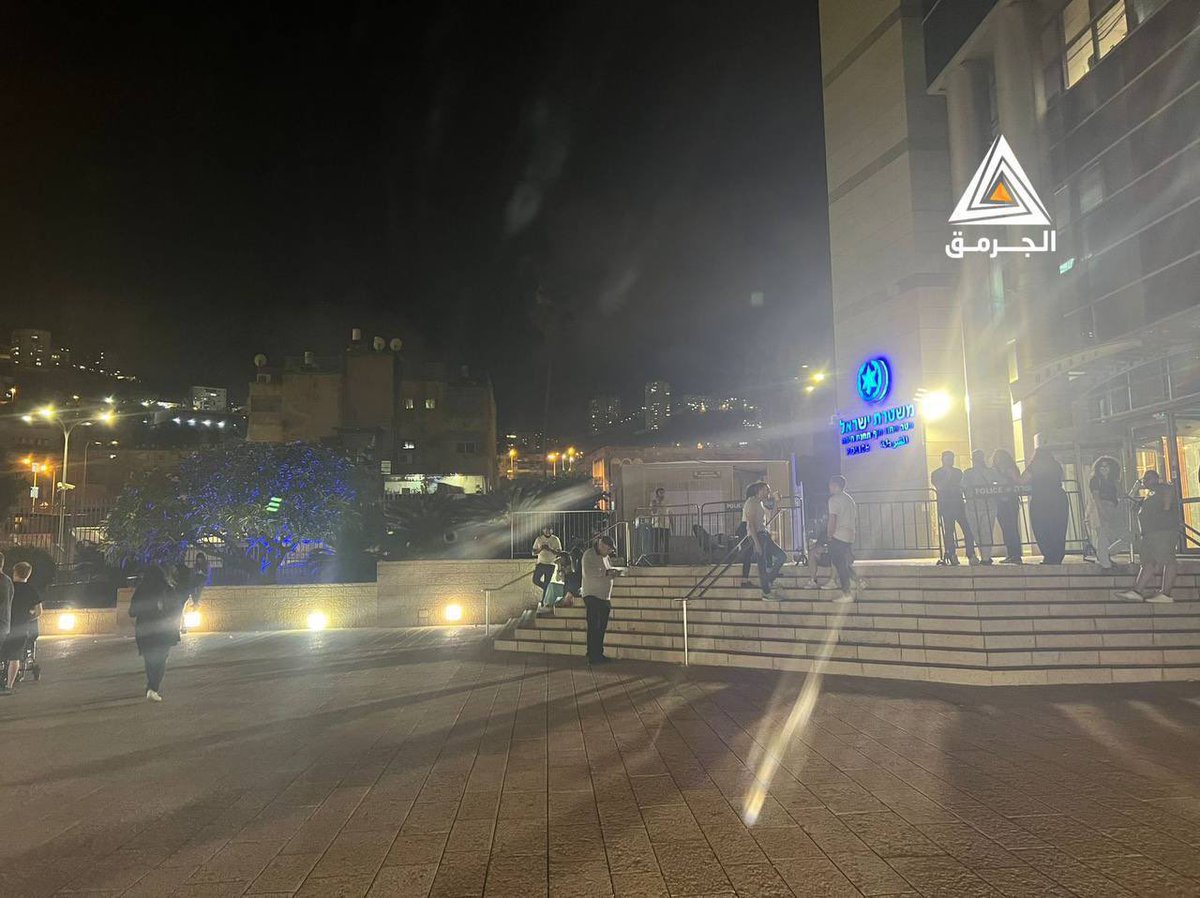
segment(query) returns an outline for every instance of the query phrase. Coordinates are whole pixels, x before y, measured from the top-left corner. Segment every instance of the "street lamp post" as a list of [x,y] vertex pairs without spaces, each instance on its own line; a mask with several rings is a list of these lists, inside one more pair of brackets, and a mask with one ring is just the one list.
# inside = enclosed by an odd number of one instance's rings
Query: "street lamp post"
[[509,477],[510,481],[515,479],[515,463],[518,453],[516,447],[509,449],[508,453],[509,463]]
[[[60,553],[65,554],[65,522],[66,494],[70,486],[68,481],[69,445],[71,433],[79,426],[91,426],[98,421],[110,424],[115,420],[115,413],[110,408],[97,414],[79,409],[69,409],[66,414],[52,406],[46,406],[38,410],[38,418],[58,423],[63,433],[64,439],[63,458],[61,472],[59,512],[58,544]],[[22,418],[28,423],[34,423],[33,415],[26,415]]]
[[547,461],[552,462],[552,477],[557,478],[557,464],[559,456],[557,452],[552,452],[547,455]]

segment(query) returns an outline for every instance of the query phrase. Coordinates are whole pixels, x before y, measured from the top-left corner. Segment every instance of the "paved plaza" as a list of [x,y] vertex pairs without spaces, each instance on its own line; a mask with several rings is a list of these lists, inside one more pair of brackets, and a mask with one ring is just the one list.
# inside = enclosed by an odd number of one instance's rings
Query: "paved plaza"
[[38,896],[81,892],[117,896],[443,896],[1049,896],[1200,895],[1200,684],[982,689],[827,677],[811,719],[784,745],[755,825],[745,826],[742,808],[801,691],[804,677],[627,663],[592,669],[570,660],[492,653],[469,631],[356,631],[190,636],[172,656],[162,705],[146,703],[133,641],[116,638],[44,641],[44,680],[0,701],[0,846],[0,896]]

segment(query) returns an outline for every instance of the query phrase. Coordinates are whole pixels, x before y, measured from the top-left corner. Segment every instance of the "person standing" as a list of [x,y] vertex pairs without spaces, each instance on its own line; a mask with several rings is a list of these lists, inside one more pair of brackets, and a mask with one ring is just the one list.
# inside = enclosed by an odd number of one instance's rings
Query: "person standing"
[[856,504],[850,495],[845,492],[846,480],[841,474],[831,476],[829,483],[828,518],[828,547],[832,563],[837,573],[841,593],[833,601],[837,603],[847,603],[853,601],[852,584],[854,580],[852,545],[856,537],[857,515]]
[[[9,633],[14,592],[14,583],[3,571],[5,556],[0,552],[0,641],[6,641]],[[0,689],[0,695],[12,695],[12,682],[8,680]]]
[[664,565],[669,565],[671,525],[664,488],[658,487],[655,492],[650,504],[651,523],[653,538],[652,542],[653,552],[659,564]]
[[542,528],[541,534],[533,541],[532,552],[536,559],[532,580],[534,586],[540,591],[539,604],[544,600],[547,585],[554,576],[556,557],[562,550],[561,540],[554,534],[551,526],[548,524]]
[[786,553],[774,543],[768,529],[768,514],[769,506],[775,498],[767,482],[759,481],[747,487],[747,499],[743,506],[743,520],[746,524],[747,532],[752,540],[758,560],[760,587],[763,599],[769,601],[776,600],[772,590],[774,582],[787,559]]
[[[1173,484],[1162,481],[1157,471],[1147,470],[1140,481],[1147,494],[1141,501],[1138,516],[1141,538],[1139,546],[1140,568],[1133,589],[1115,593],[1121,598],[1152,603],[1173,603],[1172,594],[1177,568],[1176,551],[1179,537],[1180,519],[1176,499],[1176,490]],[[1155,590],[1150,587],[1151,581],[1161,574],[1160,588]]]
[[16,685],[21,663],[27,645],[38,636],[37,619],[42,612],[41,599],[35,586],[29,581],[33,571],[32,565],[27,562],[19,562],[12,567],[13,595],[11,606],[9,633],[0,646],[0,660],[7,662],[5,683],[10,689]]
[[143,659],[146,677],[146,699],[156,702],[162,702],[161,686],[170,649],[180,642],[180,624],[187,593],[176,584],[174,570],[156,565],[148,569],[135,590],[131,600],[129,615],[135,619],[135,637],[138,651]]
[[972,466],[963,473],[962,484],[966,499],[967,519],[979,549],[980,561],[983,565],[991,565],[996,515],[995,499],[989,495],[978,495],[974,492],[981,488],[991,487],[998,482],[995,473],[987,464],[985,454],[982,450],[977,449],[972,452]]
[[954,466],[955,454],[948,450],[941,455],[942,465],[931,474],[931,482],[936,492],[938,518],[943,533],[945,557],[949,564],[958,566],[956,524],[962,531],[966,553],[970,564],[976,564],[974,540],[967,518],[963,490],[963,472]]
[[1000,527],[1006,550],[1006,556],[1001,563],[1014,564],[1021,564],[1022,550],[1019,521],[1019,499],[1016,490],[1021,480],[1021,474],[1011,453],[1005,449],[997,449],[993,452],[991,467],[997,485],[1012,489],[996,497],[996,516]]
[[612,578],[619,575],[622,571],[611,566],[610,559],[615,547],[611,538],[605,535],[598,538],[592,547],[585,551],[581,560],[581,588],[585,605],[587,630],[586,655],[589,662],[593,664],[607,663],[611,660],[604,653],[604,642],[611,609]]
[[1120,465],[1116,459],[1110,456],[1102,456],[1094,462],[1088,486],[1088,499],[1085,515],[1091,540],[1096,551],[1096,560],[1101,569],[1107,571],[1113,570],[1112,554],[1114,549],[1129,541],[1127,519],[1120,506],[1125,491],[1120,482]]
[[1030,487],[1030,521],[1038,547],[1043,556],[1043,564],[1061,564],[1065,554],[1066,533],[1069,513],[1067,495],[1062,486],[1063,469],[1051,450],[1043,446],[1037,448],[1027,465],[1021,481]]

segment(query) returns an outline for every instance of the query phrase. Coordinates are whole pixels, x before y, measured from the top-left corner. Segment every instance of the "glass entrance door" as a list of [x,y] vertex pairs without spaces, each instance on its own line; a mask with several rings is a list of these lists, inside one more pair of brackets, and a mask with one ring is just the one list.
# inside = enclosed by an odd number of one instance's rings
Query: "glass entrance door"
[[1176,480],[1183,498],[1183,515],[1185,527],[1185,548],[1191,551],[1200,551],[1200,410],[1174,413],[1177,459]]

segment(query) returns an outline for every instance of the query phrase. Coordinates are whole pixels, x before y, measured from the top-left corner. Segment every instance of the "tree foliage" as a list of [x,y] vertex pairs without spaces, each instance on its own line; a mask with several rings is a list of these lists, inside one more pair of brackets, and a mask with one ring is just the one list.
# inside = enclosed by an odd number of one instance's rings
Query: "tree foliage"
[[282,444],[246,443],[202,450],[172,467],[146,472],[131,482],[120,495],[107,521],[109,556],[123,563],[155,563],[180,559],[189,547],[208,547],[231,559],[238,554],[254,557],[264,571],[276,571],[290,553],[308,540],[333,544],[354,512],[356,493],[353,470],[348,462],[326,449],[303,443]]

